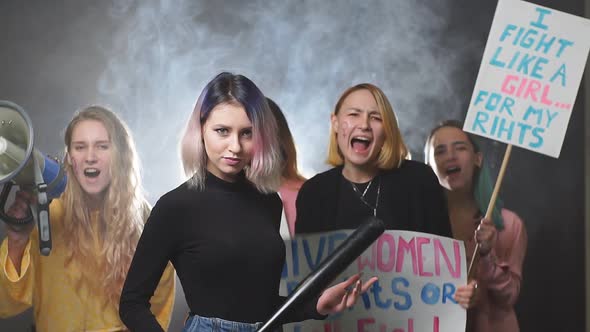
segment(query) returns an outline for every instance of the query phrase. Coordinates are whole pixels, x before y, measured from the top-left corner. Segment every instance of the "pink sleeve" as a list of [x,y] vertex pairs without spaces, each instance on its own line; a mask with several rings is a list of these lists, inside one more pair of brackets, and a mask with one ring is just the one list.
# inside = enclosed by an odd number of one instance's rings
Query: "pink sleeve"
[[[283,186],[279,190],[280,196],[283,203],[284,210],[288,225],[290,236],[293,237],[295,236],[296,209],[296,201],[299,191],[300,183],[289,183]],[[297,184],[299,187],[295,187]]]
[[502,215],[504,222],[504,229],[498,232],[496,243],[494,247],[490,253],[479,260],[478,275],[479,279],[485,282],[490,295],[491,300],[499,306],[506,307],[512,307],[518,299],[522,277],[522,267],[526,252],[527,240],[526,229],[521,219],[513,212],[503,208]]

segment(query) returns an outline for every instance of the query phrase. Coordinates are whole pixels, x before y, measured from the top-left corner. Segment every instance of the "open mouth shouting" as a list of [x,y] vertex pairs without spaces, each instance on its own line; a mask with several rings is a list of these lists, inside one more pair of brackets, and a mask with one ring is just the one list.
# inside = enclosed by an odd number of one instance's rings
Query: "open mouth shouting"
[[445,172],[446,170],[447,175],[451,175],[459,173],[461,170],[462,169],[458,166],[451,166],[447,168],[446,168]]
[[353,136],[350,141],[350,144],[354,152],[364,154],[368,153],[372,142],[372,138],[365,136]]
[[101,171],[95,168],[86,168],[83,173],[85,177],[92,179],[96,178],[100,175]]
[[449,165],[444,168],[445,175],[447,179],[450,183],[454,183],[453,187],[454,186],[457,185],[457,181],[459,181],[462,177],[462,168],[458,165]]

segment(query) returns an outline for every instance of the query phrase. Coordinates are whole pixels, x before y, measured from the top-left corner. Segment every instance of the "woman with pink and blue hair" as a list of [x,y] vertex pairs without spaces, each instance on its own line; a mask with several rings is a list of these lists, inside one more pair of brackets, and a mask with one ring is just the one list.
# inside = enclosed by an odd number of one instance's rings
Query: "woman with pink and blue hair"
[[[276,192],[280,184],[283,161],[280,150],[276,121],[264,96],[254,83],[244,76],[227,73],[221,73],[208,83],[199,97],[181,142],[181,156],[188,181],[161,197],[153,209],[140,240],[126,280],[121,298],[120,314],[123,321],[131,331],[162,331],[149,310],[149,299],[168,261],[172,262],[180,279],[190,311],[183,331],[254,331],[286,300],[278,295],[280,278],[285,259],[285,246],[279,233],[281,214],[281,201]],[[377,278],[373,278],[363,285],[358,274],[328,289],[319,296],[302,307],[291,311],[285,322],[316,318],[321,319],[327,314],[339,312],[353,305],[361,293],[367,290]]]

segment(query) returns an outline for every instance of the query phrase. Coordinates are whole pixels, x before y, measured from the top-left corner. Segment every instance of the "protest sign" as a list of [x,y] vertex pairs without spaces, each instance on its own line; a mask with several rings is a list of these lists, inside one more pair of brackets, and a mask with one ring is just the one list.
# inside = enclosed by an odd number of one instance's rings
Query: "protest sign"
[[[341,332],[347,331],[406,332],[431,331],[441,332],[450,331],[463,331],[465,327],[465,311],[452,298],[458,286],[466,284],[466,261],[464,247],[460,241],[430,234],[402,231],[387,231],[336,279],[337,283],[358,272],[362,272],[365,280],[376,275],[380,279],[361,297],[352,309],[331,317],[324,321],[309,321],[287,325],[284,331]],[[353,232],[346,230],[298,236],[286,243],[287,253],[281,284],[283,294],[290,292]]]
[[517,146],[557,158],[560,152],[585,65],[590,45],[590,20],[526,2],[510,0],[501,0],[498,4],[464,125],[465,131]]

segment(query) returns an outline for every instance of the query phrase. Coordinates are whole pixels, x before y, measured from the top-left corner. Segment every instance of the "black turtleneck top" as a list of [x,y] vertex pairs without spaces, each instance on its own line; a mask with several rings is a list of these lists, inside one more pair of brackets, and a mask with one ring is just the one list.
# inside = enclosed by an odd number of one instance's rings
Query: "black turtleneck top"
[[[180,280],[190,312],[200,316],[221,318],[226,320],[250,323],[266,321],[285,299],[278,295],[280,278],[285,259],[285,247],[279,232],[282,204],[278,194],[262,194],[243,177],[233,183],[226,182],[208,173],[203,191],[196,190],[185,183],[161,197],[154,207],[142,233],[122,293],[120,305],[121,320],[133,331],[163,331],[149,309],[149,299],[153,294],[168,261],[172,262]],[[295,312],[287,321],[296,321],[308,318],[321,318],[315,310],[315,302]]]

